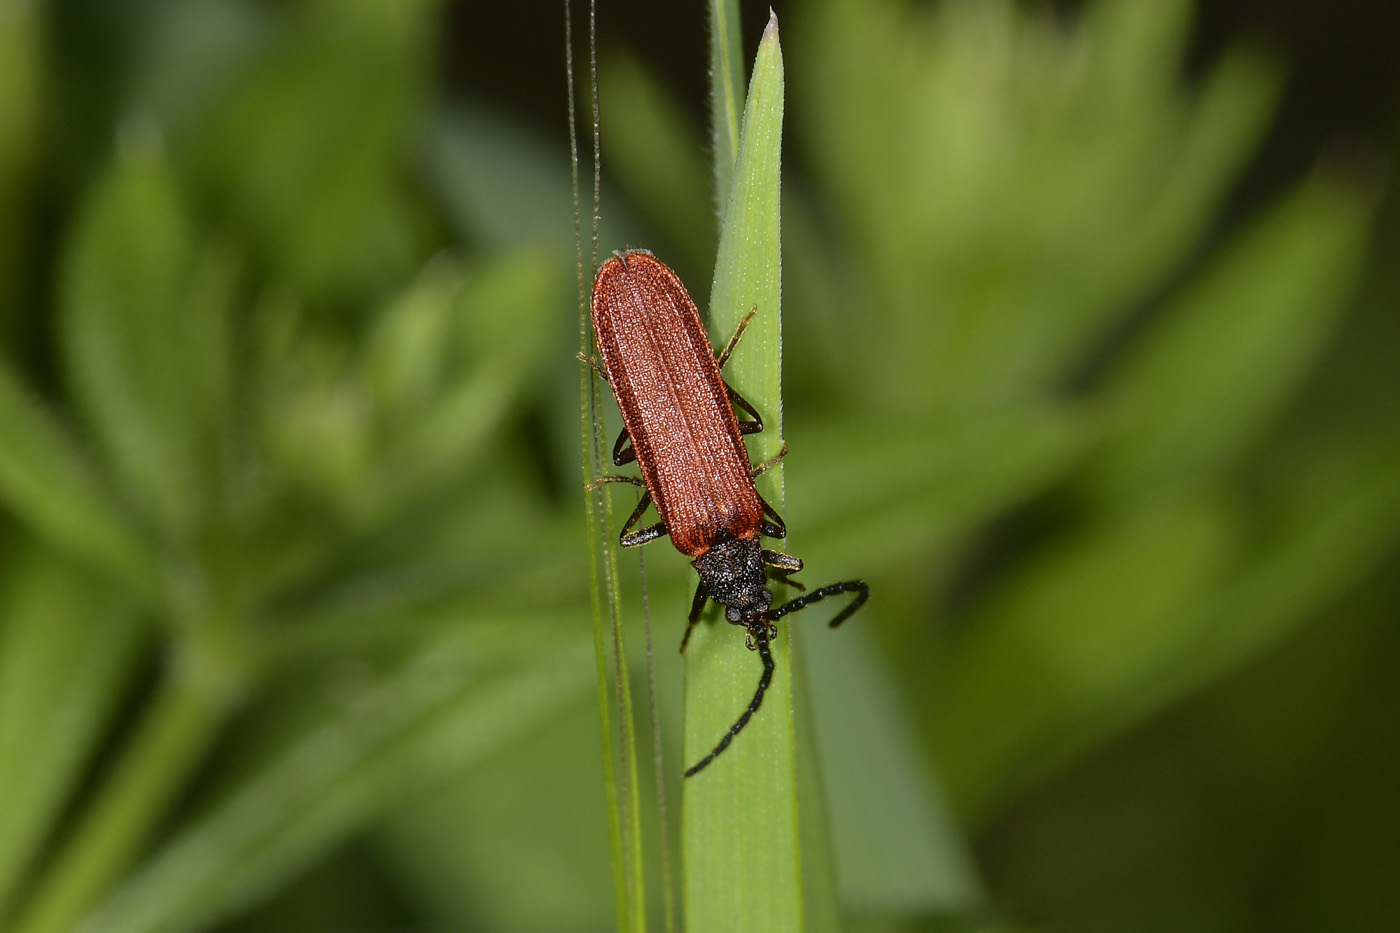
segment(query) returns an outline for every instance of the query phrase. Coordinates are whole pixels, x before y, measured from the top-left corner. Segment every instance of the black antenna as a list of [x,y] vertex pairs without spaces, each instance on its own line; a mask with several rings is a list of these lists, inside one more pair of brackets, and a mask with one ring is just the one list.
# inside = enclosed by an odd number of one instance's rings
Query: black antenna
[[716,746],[706,757],[684,772],[684,777],[689,778],[705,768],[720,754],[726,749],[733,739],[746,725],[761,705],[763,697],[771,682],[775,667],[769,644],[769,626],[765,623],[761,623],[754,629],[756,640],[756,647],[762,659],[764,667],[757,689],[750,704]]

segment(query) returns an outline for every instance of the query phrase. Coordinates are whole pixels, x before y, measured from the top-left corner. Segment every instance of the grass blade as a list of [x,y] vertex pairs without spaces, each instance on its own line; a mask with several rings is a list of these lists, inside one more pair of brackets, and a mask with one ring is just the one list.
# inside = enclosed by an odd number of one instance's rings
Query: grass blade
[[[778,670],[760,712],[728,750],[707,769],[684,783],[682,804],[684,913],[686,930],[800,930],[803,925],[789,636],[785,625],[773,647]],[[757,305],[758,314],[731,359],[725,378],[763,414],[767,428],[749,448],[756,461],[775,453],[781,440],[779,282],[779,170],[783,100],[783,72],[776,20],[771,18],[758,52],[750,88],[733,185],[727,200],[710,303],[712,332],[727,335],[742,314]],[[759,675],[759,659],[744,648],[744,638],[723,622],[699,626],[687,656],[684,754],[687,765],[707,754],[749,702]],[[770,470],[761,480],[766,498],[781,510],[781,469]]]
[[742,41],[738,0],[710,0],[708,7],[710,16],[712,129],[717,205],[724,211],[739,150],[743,95],[742,72]]

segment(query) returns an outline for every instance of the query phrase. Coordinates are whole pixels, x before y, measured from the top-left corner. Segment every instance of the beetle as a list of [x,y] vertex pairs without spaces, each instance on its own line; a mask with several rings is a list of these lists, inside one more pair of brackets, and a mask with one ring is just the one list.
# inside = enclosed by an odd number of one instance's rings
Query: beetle
[[[619,534],[620,546],[634,548],[668,534],[677,550],[690,558],[699,578],[681,645],[682,653],[709,598],[724,607],[726,621],[746,628],[746,645],[760,654],[764,668],[753,700],[711,752],[684,773],[691,778],[723,752],[758,710],[775,671],[770,644],[777,619],[834,595],[853,593],[855,598],[828,623],[836,628],[862,606],[870,594],[867,584],[859,580],[831,583],[775,607],[768,576],[804,588],[787,577],[803,568],[800,558],[761,546],[761,537],[786,538],[785,522],[757,491],[753,480],[787,454],[785,444],[774,459],[752,467],[742,437],[764,430],[760,414],[722,379],[720,372],[755,312],[747,313],[717,358],[694,304],[676,274],[646,249],[619,250],[597,270],[590,307],[601,363],[588,359],[612,388],[625,424],[611,453],[614,466],[637,462],[643,477],[604,476],[595,483],[626,482],[647,490]],[[657,508],[661,522],[634,531],[651,503]],[[749,418],[739,420],[736,407]]]

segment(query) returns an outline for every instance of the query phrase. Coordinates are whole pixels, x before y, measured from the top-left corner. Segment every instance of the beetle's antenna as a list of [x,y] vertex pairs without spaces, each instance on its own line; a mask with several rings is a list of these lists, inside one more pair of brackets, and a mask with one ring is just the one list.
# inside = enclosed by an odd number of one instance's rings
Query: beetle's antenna
[[847,581],[824,586],[796,598],[767,613],[766,618],[772,622],[787,614],[802,610],[811,604],[836,595],[853,592],[857,594],[850,604],[835,616],[828,625],[834,629],[853,614],[865,603],[869,596],[869,587],[864,581]]
[[756,627],[756,647],[762,659],[764,668],[756,691],[750,704],[716,746],[706,757],[684,772],[684,778],[692,777],[706,767],[727,748],[733,739],[747,724],[760,707],[763,697],[771,682],[775,667],[769,644],[769,628],[765,621]]

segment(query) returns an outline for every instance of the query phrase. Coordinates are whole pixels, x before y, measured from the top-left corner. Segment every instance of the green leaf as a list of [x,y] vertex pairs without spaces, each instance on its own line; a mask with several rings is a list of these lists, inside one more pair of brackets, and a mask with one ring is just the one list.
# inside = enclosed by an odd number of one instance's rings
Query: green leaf
[[323,302],[356,305],[369,296],[384,296],[415,264],[425,238],[424,222],[401,184],[412,133],[423,111],[431,56],[424,52],[431,42],[430,4],[310,3],[284,10],[278,29],[266,31],[267,41],[207,104],[207,120],[192,130],[180,153],[190,181],[218,208],[274,277],[319,307]]
[[940,756],[963,810],[979,820],[1055,768],[1240,665],[1288,635],[1369,573],[1400,540],[1400,460],[1364,435],[1344,440],[1297,471],[1308,480],[1270,504],[1271,526],[1256,547],[1247,550],[1236,516],[1217,499],[1186,500],[1153,508],[1117,528],[1085,533],[1061,555],[1046,557],[1015,579],[999,585],[995,596],[973,614],[966,639],[956,647],[937,719]]
[[[948,541],[1022,504],[1061,481],[1079,465],[1097,436],[1098,423],[1080,413],[1052,406],[1028,406],[1024,409],[967,413],[899,422],[853,419],[851,423],[824,426],[791,438],[795,456],[787,467],[794,507],[802,516],[800,528],[816,537],[813,553],[831,566],[890,561],[905,553]],[[809,451],[842,451],[839,457],[804,456]]]
[[4,364],[0,362],[0,497],[8,509],[54,547],[122,580],[147,596],[154,596],[159,586],[155,559],[112,502],[66,432],[50,412],[44,409]]
[[[502,422],[521,404],[520,396],[531,387],[557,333],[551,326],[565,304],[563,269],[540,250],[521,250],[479,264],[463,277],[430,270],[423,285],[388,310],[368,348],[363,378],[376,388],[377,426],[385,447],[372,479],[352,492],[368,510],[381,512],[455,480],[474,462],[489,454]],[[455,280],[453,285],[434,281],[446,275]]]
[[945,4],[919,15],[898,2],[836,2],[822,6],[813,34],[821,39],[817,92],[806,94],[813,157],[841,207],[841,226],[868,275],[855,299],[878,325],[851,331],[851,357],[883,359],[859,389],[882,407],[897,399],[905,406],[1002,404],[1060,384],[1080,371],[1114,326],[1180,264],[1211,224],[1224,192],[1263,133],[1279,81],[1275,70],[1250,54],[1230,53],[1194,96],[1181,88],[1179,53],[1188,7],[1179,1],[1147,5],[1111,0],[1095,5],[1086,28],[1070,28],[1041,16],[1019,16],[1012,2]]
[[1296,389],[1326,345],[1358,277],[1365,253],[1370,199],[1350,186],[1322,176],[1310,180],[1258,222],[1173,303],[1117,368],[1105,391],[1108,407],[1121,426],[1109,440],[1091,474],[1093,495],[1112,502],[1130,502],[1149,489],[1158,494],[1207,482],[1223,473],[1252,444]]
[[1365,430],[1334,439],[1333,447],[1294,467],[1295,487],[1269,501],[1267,533],[1249,566],[1200,601],[1181,621],[1182,629],[1201,633],[1164,670],[1150,701],[1159,706],[1229,671],[1275,644],[1348,592],[1392,554],[1400,537],[1400,457],[1389,439]]
[[461,473],[472,459],[490,449],[489,439],[497,433],[501,423],[520,402],[520,395],[531,385],[540,365],[544,363],[551,343],[552,327],[565,303],[563,269],[545,254],[535,251],[517,251],[478,265],[468,274],[452,307],[447,364],[452,375],[443,382],[433,401],[407,417],[399,449],[391,449],[389,469],[405,473],[400,482],[429,484]]
[[[1081,356],[1101,339],[1102,327],[1114,321],[1190,257],[1192,248],[1217,220],[1225,197],[1267,130],[1282,84],[1282,70],[1251,49],[1228,50],[1187,97],[1160,87],[1150,100],[1133,101],[1131,113],[1161,115],[1145,129],[1136,130],[1115,152],[1113,166],[1089,165],[1086,173],[1093,179],[1074,204],[1065,206],[1069,216],[1091,210],[1099,220],[1075,252],[1085,260],[1067,284],[1074,290],[1059,306],[1068,328],[1051,315],[1046,325],[1058,325],[1065,337],[1046,330],[1045,336],[1072,352],[1065,363],[1082,366]],[[1113,78],[1090,78],[1090,87],[1109,91]],[[1155,4],[1125,4],[1150,18]]]
[[891,688],[896,679],[874,649],[868,628],[844,627],[836,633],[817,632],[799,639],[812,707],[820,769],[835,858],[840,902],[849,913],[918,915],[967,912],[983,899],[972,857],[924,759],[906,701]]
[[[800,930],[803,925],[792,700],[789,626],[784,625],[773,647],[777,670],[761,709],[729,749],[704,771],[684,782],[682,808],[684,927],[691,930]],[[726,380],[764,416],[765,431],[749,444],[756,462],[774,454],[781,442],[781,374],[779,194],[783,74],[776,19],[772,17],[762,39],[752,75],[733,185],[728,195],[709,306],[712,332],[727,336],[743,314],[757,306],[757,314],[725,370]],[[745,648],[742,634],[723,622],[699,625],[687,653],[684,754],[687,766],[705,756],[749,704],[760,672],[759,658]],[[774,468],[761,479],[767,500],[782,510],[780,469]]]
[[72,392],[115,475],[148,524],[170,540],[185,540],[192,534],[202,512],[208,482],[201,456],[207,457],[207,367],[213,362],[207,333],[218,331],[212,302],[190,302],[195,235],[165,160],[154,152],[136,150],[118,159],[98,184],[66,248],[60,275],[60,325],[67,373]]
[[[599,788],[603,777],[597,756],[596,713],[588,703],[577,702],[529,738],[428,793],[412,800],[376,834],[375,854],[389,863],[400,890],[413,896],[417,921],[425,928],[445,930],[483,929],[504,933],[595,933],[615,925],[610,868],[603,855],[607,830]],[[659,929],[654,913],[648,929]]]
[[31,290],[36,280],[34,254],[41,238],[33,235],[31,205],[36,203],[44,186],[36,177],[44,134],[46,47],[44,39],[46,12],[38,2],[7,3],[0,21],[0,348],[13,353],[16,336],[23,333],[23,315],[32,312]]
[[146,640],[147,627],[140,624],[134,603],[41,547],[20,545],[7,554],[3,589],[0,593],[0,798],[8,802],[0,811],[0,917],[7,915],[7,905],[19,892],[26,872],[37,868],[36,857],[48,840],[75,787],[99,750],[105,728],[120,709],[138,652]]
[[181,829],[78,929],[95,933],[175,933],[203,929],[260,899],[302,870],[335,843],[485,757],[585,694],[589,677],[586,643],[576,640],[536,656],[508,674],[484,677],[473,637],[483,630],[449,632],[352,704],[307,733],[215,807]]
[[995,584],[962,624],[963,636],[951,649],[945,675],[935,689],[935,751],[957,809],[977,820],[1099,734],[1099,723],[1131,699],[1163,662],[1200,636],[1182,625],[1182,614],[1227,576],[1240,555],[1242,531],[1240,517],[1216,495],[1156,503],[1108,525],[1087,527]]

